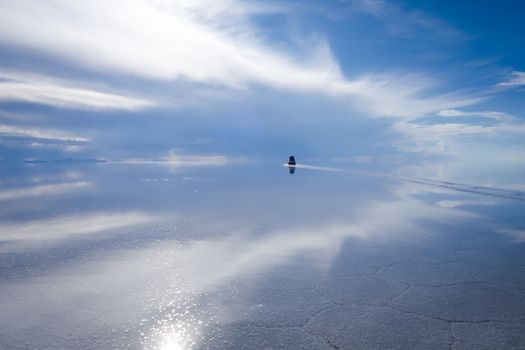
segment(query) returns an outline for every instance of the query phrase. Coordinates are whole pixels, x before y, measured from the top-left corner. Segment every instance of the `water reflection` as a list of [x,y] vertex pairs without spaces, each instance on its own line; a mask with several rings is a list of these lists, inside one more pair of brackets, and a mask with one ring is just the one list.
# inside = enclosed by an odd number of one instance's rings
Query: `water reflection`
[[33,186],[29,187],[12,189],[8,190],[0,191],[0,201],[5,201],[15,199],[30,197],[39,197],[49,195],[55,195],[68,192],[77,189],[90,186],[90,183],[86,181],[78,181],[76,182],[58,183]]
[[[23,343],[53,347],[72,348],[110,348],[171,349],[265,347],[297,348],[301,338],[321,349],[328,339],[339,342],[338,347],[350,347],[352,332],[332,333],[316,320],[326,316],[333,330],[353,321],[340,318],[339,308],[347,304],[367,310],[364,315],[377,311],[404,324],[423,322],[426,334],[437,343],[448,337],[450,325],[419,320],[417,314],[433,312],[420,308],[418,302],[439,301],[439,293],[449,291],[468,305],[469,293],[457,294],[456,284],[477,282],[487,290],[470,298],[494,297],[500,286],[513,290],[525,290],[520,268],[504,268],[509,262],[525,264],[523,249],[519,244],[521,216],[511,214],[523,210],[523,203],[496,198],[478,205],[475,196],[449,190],[414,183],[391,181],[355,174],[339,175],[333,172],[310,172],[292,179],[282,169],[227,167],[206,171],[200,168],[181,177],[170,176],[170,181],[141,181],[146,178],[166,178],[167,169],[157,166],[123,166],[109,165],[85,175],[100,190],[93,196],[79,195],[75,204],[50,195],[38,206],[9,199],[14,208],[10,215],[17,218],[16,209],[24,213],[23,220],[4,219],[0,226],[0,265],[27,266],[17,277],[3,281],[0,287],[0,328],[5,330],[7,346]],[[385,307],[388,302],[410,290],[410,285],[430,285],[427,295],[401,305]],[[39,249],[38,264],[48,268],[39,270],[20,263]],[[524,297],[514,298],[515,310],[497,322],[514,322]],[[481,266],[478,262],[486,254],[499,257],[498,263]],[[396,325],[390,325],[379,335],[400,334]],[[57,246],[63,251],[83,252],[65,258],[57,253]],[[366,322],[379,327],[386,321],[378,316]],[[502,216],[492,207],[506,207]],[[458,306],[456,318],[466,317]],[[294,198],[282,195],[294,189]],[[413,340],[421,347],[426,339]]]
[[0,223],[0,239],[3,243],[0,247],[0,252],[9,252],[33,249],[40,249],[55,244],[60,244],[64,240],[73,236],[86,235],[104,232],[109,232],[112,230],[144,224],[153,221],[156,215],[135,211],[128,212],[99,212],[53,218],[41,220],[30,220],[23,222],[18,222]]

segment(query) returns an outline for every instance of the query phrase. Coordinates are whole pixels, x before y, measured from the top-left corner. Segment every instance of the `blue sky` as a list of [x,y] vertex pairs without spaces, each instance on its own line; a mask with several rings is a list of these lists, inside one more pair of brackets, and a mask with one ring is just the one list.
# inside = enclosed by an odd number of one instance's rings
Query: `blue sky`
[[22,0],[0,2],[0,159],[96,158],[118,160],[211,156],[238,157],[286,157],[291,153],[305,158],[347,161],[358,163],[401,159],[408,162],[444,160],[491,162],[522,162],[525,157],[525,127],[523,110],[525,91],[525,31],[523,27],[525,4],[521,1],[392,1],[370,0],[324,1],[156,0],[111,1]]

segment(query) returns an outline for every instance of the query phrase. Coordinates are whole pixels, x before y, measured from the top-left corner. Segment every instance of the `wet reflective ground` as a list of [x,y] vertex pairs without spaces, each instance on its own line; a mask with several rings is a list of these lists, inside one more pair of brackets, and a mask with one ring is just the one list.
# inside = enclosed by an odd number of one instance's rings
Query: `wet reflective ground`
[[[181,168],[172,164],[35,164],[3,165],[0,187],[0,348],[7,349],[304,349],[522,349],[525,345],[525,201],[519,199],[525,188],[520,182],[524,170],[520,167],[501,176],[501,167],[489,167],[493,172],[456,170],[440,175],[454,186],[402,180],[409,173],[412,180],[434,178],[436,173],[410,169],[394,178],[359,172],[298,168],[292,176],[279,162],[256,162],[252,164]],[[375,173],[392,173],[391,169],[374,169]],[[481,190],[463,184],[483,185]],[[322,164],[337,169],[341,164]]]

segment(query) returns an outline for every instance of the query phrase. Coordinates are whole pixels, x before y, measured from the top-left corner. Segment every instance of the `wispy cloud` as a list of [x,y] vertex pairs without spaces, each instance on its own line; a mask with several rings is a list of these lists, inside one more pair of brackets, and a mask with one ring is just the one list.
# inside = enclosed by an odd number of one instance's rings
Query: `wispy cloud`
[[446,118],[464,116],[471,117],[471,116],[488,118],[496,120],[496,124],[490,125],[482,125],[467,122],[423,123],[417,120],[408,121],[402,120],[395,122],[392,127],[394,131],[403,135],[403,139],[394,143],[394,146],[401,151],[412,152],[420,152],[429,154],[445,152],[445,144],[452,139],[464,136],[480,136],[487,135],[498,136],[508,134],[525,134],[525,124],[520,122],[514,116],[504,113],[491,111],[479,112],[465,112],[454,110],[447,110],[438,113]]
[[510,76],[506,81],[498,83],[496,86],[499,87],[509,88],[520,87],[525,85],[525,72],[515,71],[513,71]]
[[55,148],[53,149],[58,149],[65,152],[72,153],[77,153],[83,150],[84,147],[77,144],[52,143],[51,143],[30,142],[32,143],[22,144],[24,145],[33,148],[48,149]]
[[323,45],[314,51],[314,57],[294,61],[290,56],[273,51],[257,36],[256,29],[249,21],[249,16],[260,13],[261,6],[248,6],[242,2],[229,0],[207,1],[171,1],[155,2],[139,0],[130,2],[119,0],[110,4],[105,1],[97,0],[82,4],[59,0],[44,3],[37,1],[26,0],[15,3],[3,5],[0,14],[1,41],[30,47],[85,67],[161,80],[187,79],[191,81],[217,83],[232,87],[241,87],[251,81],[286,86],[291,84],[298,85],[301,81],[310,84],[339,74],[329,55],[322,55]]
[[13,101],[40,104],[63,108],[86,109],[112,109],[135,110],[144,108],[152,105],[155,103],[139,98],[135,98],[78,87],[74,87],[73,83],[44,76],[10,72],[0,71],[0,101]]
[[[244,2],[236,0],[198,1],[171,1],[153,2],[144,0],[128,1],[118,0],[110,3],[100,0],[83,3],[60,0],[46,1],[23,0],[1,5],[0,18],[0,42],[30,48],[85,69],[108,72],[112,74],[127,75],[164,82],[184,81],[211,86],[221,85],[237,91],[257,84],[275,89],[340,97],[355,104],[366,113],[379,116],[412,117],[443,109],[456,108],[476,103],[480,99],[462,94],[431,95],[427,92],[436,82],[432,77],[403,74],[386,74],[364,75],[351,81],[344,76],[326,41],[321,38],[306,50],[272,45],[264,36],[264,32],[253,18],[262,14],[285,12],[286,8],[255,2]],[[48,86],[29,87],[22,83],[5,82],[3,95],[45,103],[50,100],[57,104],[80,104],[88,102],[87,106],[137,109],[148,105],[147,101],[126,98],[121,96],[109,96]]]
[[347,0],[351,7],[352,11],[369,14],[382,22],[392,36],[399,36],[404,37],[409,36],[420,35],[423,30],[426,35],[429,31],[437,36],[458,39],[467,37],[464,33],[450,24],[424,11],[415,9],[408,9],[396,2],[381,0]]
[[445,117],[478,117],[492,119],[502,122],[510,122],[515,121],[519,118],[510,114],[502,112],[494,111],[481,111],[467,112],[459,110],[453,109],[448,109],[446,110],[442,110],[437,113],[438,116]]
[[504,132],[509,133],[525,133],[525,124],[515,125],[502,125],[486,126],[461,123],[452,123],[432,124],[432,125],[416,123],[412,123],[400,121],[395,124],[394,129],[396,130],[412,136],[420,136],[417,138],[428,139],[441,138],[446,136],[469,135],[495,134]]
[[422,117],[443,109],[455,108],[477,104],[482,101],[485,97],[473,96],[459,92],[443,94],[432,94],[431,90],[440,83],[430,75],[408,73],[406,74],[383,74],[367,75],[354,81],[336,84],[329,90],[338,95],[348,96],[358,108],[375,116],[409,119]]
[[44,129],[31,127],[26,127],[16,126],[10,125],[0,124],[0,134],[8,134],[6,135],[25,137],[41,139],[50,140],[64,141],[81,142],[87,142],[91,140],[86,137],[71,135],[65,133],[61,131],[48,129]]
[[465,111],[453,109],[444,109],[436,112],[432,119],[419,118],[400,120],[396,121],[392,126],[393,131],[403,135],[402,139],[395,142],[394,147],[402,151],[409,152],[419,152],[428,154],[437,153],[446,153],[446,143],[452,140],[465,136],[493,136],[497,137],[502,135],[525,134],[525,124],[522,119],[514,115],[508,113],[497,111]]
[[470,199],[466,200],[464,199],[461,199],[457,200],[442,200],[437,202],[436,204],[441,207],[444,208],[459,208],[465,206],[477,206],[482,205],[491,206],[496,204],[497,203],[493,200],[479,199]]

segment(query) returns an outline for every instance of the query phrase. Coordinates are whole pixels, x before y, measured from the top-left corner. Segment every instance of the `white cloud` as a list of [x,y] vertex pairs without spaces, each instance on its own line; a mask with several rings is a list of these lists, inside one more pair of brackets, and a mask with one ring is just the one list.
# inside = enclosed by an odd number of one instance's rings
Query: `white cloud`
[[387,11],[388,4],[381,0],[353,0],[348,2],[352,5],[353,10],[357,12],[361,12],[369,14],[375,17],[384,17]]
[[[370,75],[354,81],[334,84],[329,91],[336,95],[349,96],[358,108],[378,116],[396,117],[406,119],[412,119],[424,116],[439,110],[472,105],[484,100],[480,97],[473,97],[461,94],[432,95],[428,93],[438,82],[430,76],[419,74],[383,74],[381,75]],[[423,97],[425,93],[430,96]]]
[[[365,112],[381,116],[414,117],[442,109],[455,108],[475,103],[480,100],[464,96],[443,95],[427,97],[421,95],[436,82],[427,76],[371,75],[350,81],[344,77],[326,42],[322,39],[305,51],[295,52],[292,47],[271,47],[251,17],[260,14],[286,11],[282,7],[235,0],[199,1],[174,1],[116,0],[111,2],[95,0],[89,2],[20,0],[16,2],[5,2],[0,5],[0,42],[33,49],[82,68],[167,82],[178,80],[224,86],[234,89],[245,89],[252,85],[262,85],[277,89],[341,97],[353,101]],[[115,107],[141,108],[149,103],[119,96],[95,95],[86,92],[28,86],[5,82],[4,95],[18,91],[17,98],[28,95],[42,104],[49,99],[48,91],[55,91],[51,96],[56,104],[89,101],[88,106]]]
[[521,122],[519,118],[507,113],[495,111],[482,111],[466,112],[455,109],[445,109],[437,112],[438,116],[446,118],[460,117],[493,119],[495,123],[490,125],[482,125],[466,121],[467,122],[423,123],[416,120],[401,120],[394,123],[392,127],[394,131],[399,133],[404,136],[403,140],[394,143],[394,147],[402,151],[411,152],[420,152],[429,154],[434,153],[445,153],[445,143],[453,138],[464,136],[474,136],[489,135],[496,136],[506,134],[525,134],[525,124]]
[[483,111],[467,112],[455,109],[446,109],[438,112],[437,115],[444,117],[479,117],[493,119],[499,121],[513,121],[517,119],[516,117],[510,114],[502,112],[494,111]]
[[43,129],[31,127],[24,127],[0,124],[0,134],[6,134],[14,136],[27,137],[40,139],[53,140],[63,141],[82,142],[87,142],[91,140],[85,137],[70,135],[60,131],[47,129]]
[[475,206],[484,205],[491,206],[496,204],[496,202],[492,200],[481,199],[477,199],[475,200],[472,199],[468,200],[442,200],[437,202],[437,205],[443,208],[457,208],[465,206],[471,206],[469,205]]
[[503,82],[497,84],[496,86],[500,87],[511,88],[523,86],[525,85],[525,72],[515,71],[514,70],[509,78],[509,79]]
[[95,109],[114,109],[135,110],[144,108],[153,105],[153,102],[142,99],[129,97],[72,86],[72,83],[47,77],[13,72],[0,71],[0,101],[16,101],[41,104],[57,107],[66,108]]
[[369,14],[382,22],[391,35],[403,37],[423,34],[428,36],[428,32],[436,36],[459,39],[466,38],[465,34],[448,23],[426,12],[421,10],[405,8],[398,3],[392,1],[378,0],[347,0],[354,12]]
[[438,112],[437,114],[440,116],[445,117],[453,117],[464,116],[465,114],[465,112],[453,109],[446,109],[448,110],[443,110]]
[[2,41],[31,47],[86,67],[163,80],[184,79],[200,82],[220,83],[232,87],[240,87],[250,81],[269,82],[276,85],[298,84],[299,79],[311,84],[324,78],[338,77],[338,72],[330,57],[323,57],[324,61],[312,70],[305,69],[304,65],[293,61],[285,55],[280,55],[264,47],[246,21],[246,15],[254,12],[241,9],[238,1],[181,1],[127,1],[119,0],[111,2],[96,0],[84,3],[56,0],[45,2],[26,0],[15,3],[3,4],[0,13],[0,27],[5,35],[0,34]]
[[72,153],[77,153],[81,151],[84,148],[78,145],[67,144],[57,143],[48,143],[32,142],[28,144],[26,144],[26,145],[33,148],[52,148],[59,149],[65,152]]
[[525,124],[515,125],[501,125],[487,126],[458,123],[452,123],[434,124],[430,125],[400,121],[394,124],[394,130],[399,131],[409,136],[413,136],[419,139],[434,139],[451,136],[464,135],[496,134],[501,132],[514,133],[525,133]]

